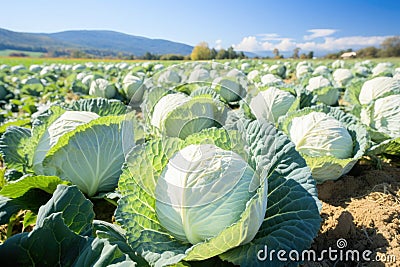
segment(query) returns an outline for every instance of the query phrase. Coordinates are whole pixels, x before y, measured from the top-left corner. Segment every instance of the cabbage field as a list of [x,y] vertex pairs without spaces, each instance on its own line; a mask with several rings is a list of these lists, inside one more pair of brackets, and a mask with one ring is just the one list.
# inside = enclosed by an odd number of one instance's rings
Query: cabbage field
[[[360,266],[380,257],[372,266],[382,266],[400,254],[400,63],[390,60],[378,62],[369,60],[303,61],[287,60],[275,61],[247,60],[172,63],[164,61],[99,62],[23,64],[8,62],[0,67],[0,266],[335,266],[339,261],[346,266]],[[320,253],[328,248],[371,252],[371,258],[334,258]],[[316,257],[310,258],[310,251],[315,252]]]

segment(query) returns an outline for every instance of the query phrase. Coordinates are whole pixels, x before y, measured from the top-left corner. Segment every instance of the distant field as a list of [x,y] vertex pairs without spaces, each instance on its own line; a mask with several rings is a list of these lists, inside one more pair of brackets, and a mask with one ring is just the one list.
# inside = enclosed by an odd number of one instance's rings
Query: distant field
[[[0,64],[14,65],[21,64],[27,66],[34,64],[58,63],[69,64],[79,63],[92,62],[120,62],[123,60],[119,60],[97,59],[81,59],[59,58],[55,58],[23,57],[9,57],[1,56],[1,53],[0,56]],[[129,62],[131,61],[127,61],[125,62]]]
[[[60,58],[41,58],[39,52],[25,52],[34,54],[30,57],[10,57],[6,56],[11,52],[14,52],[14,50],[0,50],[0,64],[15,65],[21,64],[27,66],[34,64],[47,64],[55,63],[70,64],[90,62],[107,62],[111,63],[124,62],[132,62],[130,63],[148,61],[150,60],[129,60],[107,59],[82,59]],[[322,64],[326,64],[335,60],[331,59],[320,59],[315,59],[278,59],[263,59],[262,61],[269,64],[273,64],[279,61],[287,62],[286,61],[292,62],[311,61]],[[400,57],[396,58],[382,58],[370,59],[371,61],[376,62],[390,62],[394,64],[398,67],[400,67]],[[354,64],[356,62],[367,60],[365,59],[358,58],[354,59],[348,59],[344,61]],[[165,61],[171,63],[181,63],[185,61]],[[230,60],[222,60],[218,62],[225,62]],[[161,60],[155,60],[159,62]]]
[[0,57],[6,57],[10,56],[11,53],[23,53],[27,55],[31,58],[38,58],[42,56],[43,56],[44,53],[40,52],[23,51],[19,50],[13,50],[7,49],[5,50],[0,50]]

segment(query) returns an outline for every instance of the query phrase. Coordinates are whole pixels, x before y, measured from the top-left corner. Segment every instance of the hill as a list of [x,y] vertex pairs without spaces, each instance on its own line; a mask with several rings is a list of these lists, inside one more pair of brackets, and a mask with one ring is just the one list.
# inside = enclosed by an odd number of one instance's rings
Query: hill
[[0,28],[0,50],[8,49],[41,52],[45,52],[57,50],[63,51],[74,50],[79,50],[91,54],[116,54],[120,53],[127,54],[132,54],[136,56],[141,56],[148,52],[155,54],[176,54],[187,55],[191,53],[193,47],[185,44],[161,39],[153,39],[125,34],[120,32],[99,30],[82,30],[66,31],[55,33],[29,33],[15,32]]

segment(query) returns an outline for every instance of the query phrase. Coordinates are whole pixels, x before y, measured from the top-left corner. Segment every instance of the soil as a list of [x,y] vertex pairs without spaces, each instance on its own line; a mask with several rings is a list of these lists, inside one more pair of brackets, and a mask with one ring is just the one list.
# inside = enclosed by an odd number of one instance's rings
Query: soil
[[[349,174],[335,181],[329,181],[318,186],[319,197],[323,204],[321,214],[323,221],[318,235],[315,239],[311,249],[317,252],[316,256],[321,255],[322,251],[330,248],[338,251],[336,261],[325,252],[323,259],[312,262],[308,262],[303,266],[400,266],[400,161],[397,157],[381,164],[380,169],[369,161],[359,161]],[[349,250],[357,250],[359,257],[358,261],[355,253],[353,261],[350,253],[346,255]],[[365,254],[371,261],[362,258],[362,253],[367,250],[371,251],[371,255]],[[344,256],[340,259],[340,249]]]

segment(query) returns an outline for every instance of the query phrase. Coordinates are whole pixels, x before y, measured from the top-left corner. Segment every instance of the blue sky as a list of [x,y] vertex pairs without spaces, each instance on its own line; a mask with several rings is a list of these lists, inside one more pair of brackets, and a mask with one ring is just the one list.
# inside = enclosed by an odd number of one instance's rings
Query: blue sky
[[373,45],[378,46],[387,36],[400,35],[400,0],[290,0],[256,0],[240,1],[214,0],[190,1],[168,0],[164,1],[92,0],[46,1],[42,0],[28,1],[3,1],[1,5],[0,27],[16,31],[29,32],[54,32],[79,29],[100,29],[113,30],[135,35],[153,38],[162,38],[194,45],[202,41],[207,41],[210,47],[226,48],[232,45],[238,50],[250,51],[271,50],[276,47],[281,51],[292,51],[296,47],[300,47],[302,51],[328,51]]

